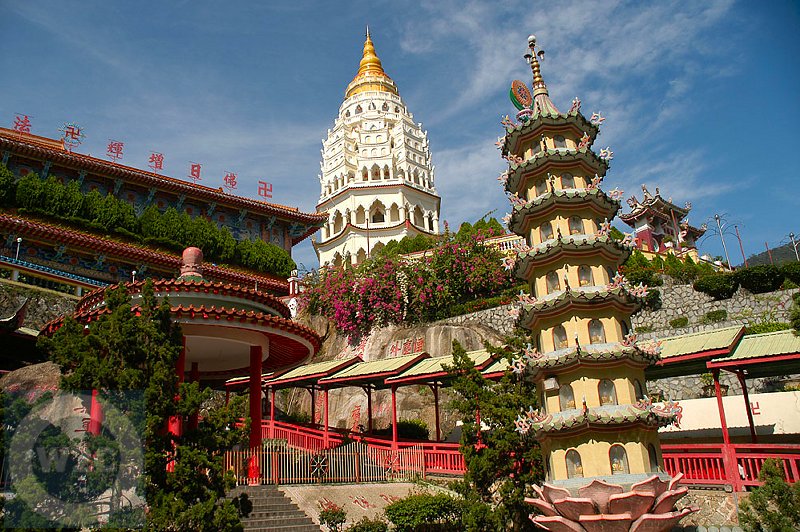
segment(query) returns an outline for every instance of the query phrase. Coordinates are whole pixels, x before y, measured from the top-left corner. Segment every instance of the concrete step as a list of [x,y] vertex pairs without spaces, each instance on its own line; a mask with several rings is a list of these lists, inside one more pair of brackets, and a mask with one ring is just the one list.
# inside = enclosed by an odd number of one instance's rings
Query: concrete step
[[287,497],[274,486],[270,485],[261,485],[257,486],[240,486],[231,491],[227,497],[233,498],[245,493],[253,506],[250,515],[241,521],[246,532],[265,530],[276,532],[320,532],[320,528],[301,510]]

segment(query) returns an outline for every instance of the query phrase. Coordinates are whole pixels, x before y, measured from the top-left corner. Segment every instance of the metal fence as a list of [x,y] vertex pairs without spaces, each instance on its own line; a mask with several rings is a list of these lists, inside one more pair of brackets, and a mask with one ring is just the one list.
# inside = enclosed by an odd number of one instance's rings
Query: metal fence
[[234,472],[238,483],[245,484],[250,482],[249,474],[250,464],[254,460],[260,474],[258,478],[259,483],[278,484],[353,483],[364,482],[413,481],[425,477],[425,458],[421,445],[397,450],[372,448],[359,442],[354,442],[331,449],[307,450],[288,446],[285,440],[267,440],[261,448],[227,452],[225,456],[225,468]]

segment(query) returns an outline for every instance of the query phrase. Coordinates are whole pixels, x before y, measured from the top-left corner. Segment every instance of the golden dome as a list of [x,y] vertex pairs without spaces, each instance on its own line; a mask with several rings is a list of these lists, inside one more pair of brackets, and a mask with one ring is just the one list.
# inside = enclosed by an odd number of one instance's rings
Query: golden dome
[[362,58],[359,64],[359,69],[352,81],[348,86],[345,97],[347,98],[355,94],[368,91],[379,91],[397,94],[397,90],[393,81],[384,71],[380,60],[375,51],[374,45],[371,39],[369,28],[366,29],[366,39],[363,47]]

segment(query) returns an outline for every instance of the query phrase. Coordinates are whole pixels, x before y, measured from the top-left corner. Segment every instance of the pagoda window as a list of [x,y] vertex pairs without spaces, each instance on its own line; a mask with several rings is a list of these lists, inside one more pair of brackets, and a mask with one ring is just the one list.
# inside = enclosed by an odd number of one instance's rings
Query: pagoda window
[[545,222],[539,227],[540,237],[541,241],[544,242],[553,238],[553,230],[551,222]]
[[341,213],[337,211],[334,220],[333,230],[334,234],[338,234],[343,228],[343,218]]
[[398,206],[394,203],[389,210],[389,217],[390,221],[395,222],[399,222],[400,220],[400,215]]
[[531,148],[532,150],[532,154],[535,155],[539,154],[542,151],[540,143],[537,141],[532,144]]
[[389,109],[388,103],[384,102],[382,106],[382,110],[384,111],[388,111]]
[[630,332],[630,327],[627,322],[626,320],[621,320],[620,323],[623,336],[627,336]]
[[548,294],[558,291],[561,289],[560,285],[559,274],[555,271],[549,271],[546,276],[546,286]]
[[533,197],[537,197],[543,195],[547,193],[547,185],[545,179],[540,179],[542,180],[537,181],[534,187],[534,190],[535,196]]
[[359,206],[355,213],[356,215],[356,224],[365,224],[366,217],[365,210],[363,206]]
[[568,347],[568,343],[567,334],[565,328],[561,325],[557,325],[553,330],[553,343],[555,349],[562,349]]
[[599,344],[606,343],[606,338],[602,322],[598,319],[592,319],[589,323],[589,327],[590,344]]
[[655,447],[651,442],[648,446],[648,455],[650,468],[650,472],[654,473],[658,473],[661,469],[660,463],[658,459],[658,455]]
[[598,386],[599,397],[601,406],[612,405],[618,405],[614,382],[608,379],[602,379]]
[[634,381],[634,386],[635,396],[636,400],[643,400],[645,397],[645,391],[643,386],[641,382],[637,379],[635,380]]
[[[376,164],[372,169],[371,174],[372,172],[372,180],[380,180],[381,175],[380,170],[380,169]],[[377,150],[373,149],[373,154],[374,155],[377,153],[374,153]]]
[[361,106],[359,105],[358,105],[355,110],[355,114],[360,114],[363,110]]
[[424,228],[424,224],[423,211],[418,205],[413,211],[414,219],[413,223],[418,227]]
[[345,114],[345,117],[348,118],[352,115],[351,114],[349,110],[347,110]]
[[562,189],[575,189],[575,181],[574,177],[571,173],[565,172],[561,177],[561,181]]
[[612,475],[623,474],[629,474],[628,458],[624,447],[620,444],[616,444],[611,446],[609,453],[609,457]]
[[368,170],[365,168],[363,168],[362,171],[362,181],[368,181],[369,177]]
[[578,270],[579,282],[580,286],[590,286],[594,285],[592,272],[590,267],[586,265],[581,265]]
[[394,111],[396,113],[400,113],[400,110],[398,106],[395,106]]
[[371,101],[368,107],[369,110],[375,110],[376,108],[375,104],[372,102]]
[[364,249],[360,248],[357,253],[355,257],[355,264],[359,264],[365,261],[366,259],[366,253]]
[[584,230],[583,221],[581,217],[577,216],[570,217],[568,222],[569,224],[569,230],[571,235],[579,234],[583,234]]
[[566,144],[566,138],[560,135],[555,135],[553,138],[555,148],[557,149],[561,148],[565,149],[567,147]]
[[566,454],[567,476],[569,478],[582,478],[584,477],[582,464],[580,455],[576,449],[570,449]]
[[384,221],[384,214],[382,210],[378,209],[377,208],[375,212],[372,216],[372,223],[383,223]]
[[432,214],[428,216],[428,230],[430,231],[434,231],[433,216]]
[[568,384],[563,384],[559,389],[559,402],[560,410],[563,411],[574,409],[576,408],[576,404],[572,387]]

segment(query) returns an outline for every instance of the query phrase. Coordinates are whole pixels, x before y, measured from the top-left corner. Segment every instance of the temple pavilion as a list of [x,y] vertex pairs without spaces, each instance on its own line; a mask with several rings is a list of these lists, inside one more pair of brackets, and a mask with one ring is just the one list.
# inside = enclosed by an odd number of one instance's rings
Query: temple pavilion
[[620,214],[620,219],[634,230],[636,248],[644,252],[659,252],[688,253],[692,255],[693,259],[697,260],[696,242],[706,231],[705,223],[698,228],[688,224],[688,215],[692,207],[691,202],[686,202],[683,207],[673,204],[672,198],[663,199],[657,186],[654,195],[650,193],[646,186],[642,185],[643,198],[640,202],[634,194],[626,201],[632,212]]

